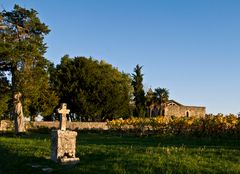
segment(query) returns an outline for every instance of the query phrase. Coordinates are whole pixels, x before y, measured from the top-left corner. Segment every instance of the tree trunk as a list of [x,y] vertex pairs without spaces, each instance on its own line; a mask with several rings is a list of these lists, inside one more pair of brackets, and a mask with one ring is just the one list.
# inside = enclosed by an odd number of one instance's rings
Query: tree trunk
[[18,92],[18,94],[17,94],[16,87],[16,78],[17,66],[13,64],[12,64],[11,68],[12,80],[12,100],[13,108],[12,113],[13,111],[14,124],[14,128],[15,134],[17,134],[25,132],[24,116],[23,113],[22,105],[21,100],[21,96],[19,96],[18,100],[15,95],[22,94]]

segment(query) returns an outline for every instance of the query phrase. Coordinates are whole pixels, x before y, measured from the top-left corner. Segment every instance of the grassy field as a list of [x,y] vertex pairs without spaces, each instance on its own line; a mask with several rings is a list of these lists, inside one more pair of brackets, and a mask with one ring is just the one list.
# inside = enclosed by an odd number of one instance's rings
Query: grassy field
[[223,138],[210,138],[170,137],[159,137],[155,136],[141,137],[117,134],[80,132],[77,138],[77,156],[80,157],[80,163],[74,166],[63,166],[56,164],[50,160],[50,134],[30,133],[16,138],[13,134],[0,134],[0,173],[76,173],[162,173],[240,173],[240,140]]

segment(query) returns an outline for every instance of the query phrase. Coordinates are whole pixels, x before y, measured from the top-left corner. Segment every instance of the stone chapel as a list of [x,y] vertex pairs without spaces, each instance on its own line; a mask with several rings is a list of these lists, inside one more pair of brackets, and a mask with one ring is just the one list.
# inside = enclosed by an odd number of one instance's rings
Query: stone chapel
[[160,108],[159,104],[154,103],[147,107],[147,117],[159,116],[168,116],[173,117],[171,116],[180,117],[185,117],[183,116],[190,117],[205,117],[206,112],[206,108],[202,106],[187,106],[179,103],[174,100],[168,100],[160,110]]

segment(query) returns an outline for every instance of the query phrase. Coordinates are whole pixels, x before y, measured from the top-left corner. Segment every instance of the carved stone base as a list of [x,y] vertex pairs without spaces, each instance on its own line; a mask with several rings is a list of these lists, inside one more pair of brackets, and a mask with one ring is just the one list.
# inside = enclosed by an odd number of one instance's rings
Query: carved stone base
[[77,132],[73,131],[67,131],[57,130],[53,130],[51,136],[51,159],[56,162],[59,162],[63,164],[74,164],[78,162],[79,162],[79,158],[77,158],[75,157],[76,147],[76,140]]
[[61,164],[64,165],[73,165],[79,163],[80,159],[78,158],[61,158],[60,161]]

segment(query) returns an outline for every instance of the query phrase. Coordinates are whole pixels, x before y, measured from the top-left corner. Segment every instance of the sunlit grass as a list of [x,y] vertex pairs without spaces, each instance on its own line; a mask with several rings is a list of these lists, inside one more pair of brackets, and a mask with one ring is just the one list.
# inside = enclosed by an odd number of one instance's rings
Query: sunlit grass
[[102,133],[80,133],[77,140],[77,156],[80,157],[80,163],[74,166],[63,166],[56,164],[50,160],[50,134],[44,134],[32,133],[19,137],[15,137],[12,135],[2,135],[0,138],[0,173],[47,173],[42,171],[43,168],[52,168],[51,173],[240,173],[240,141],[236,139],[220,139],[180,137],[159,137],[155,136],[143,137],[139,137],[126,135]]

